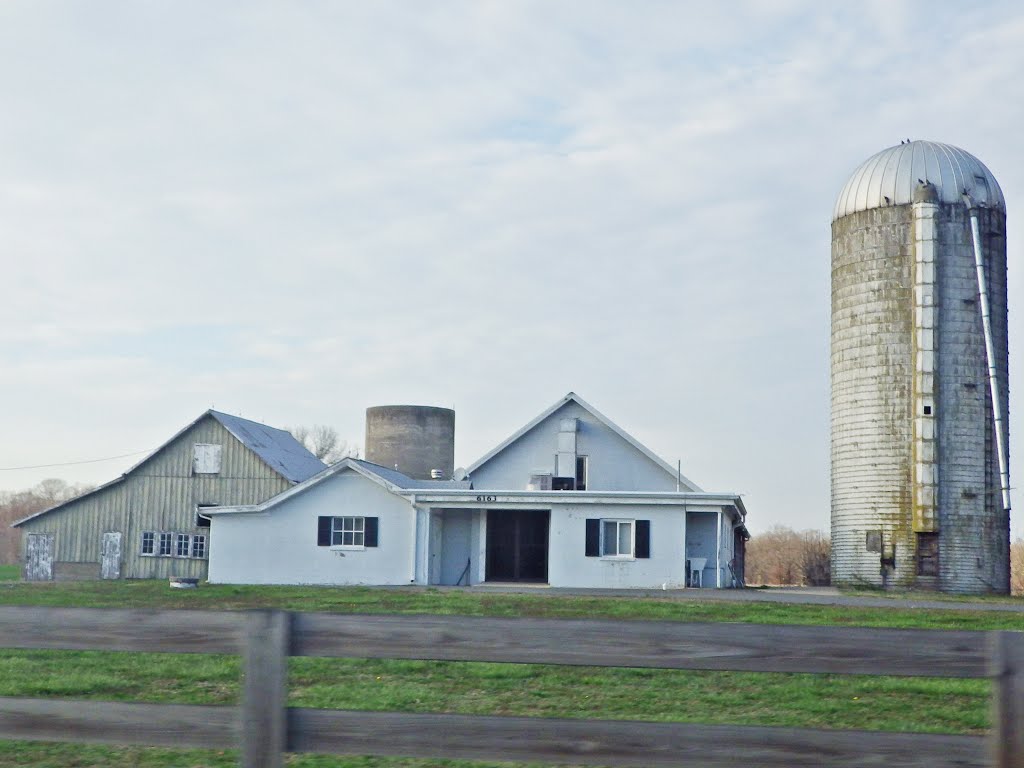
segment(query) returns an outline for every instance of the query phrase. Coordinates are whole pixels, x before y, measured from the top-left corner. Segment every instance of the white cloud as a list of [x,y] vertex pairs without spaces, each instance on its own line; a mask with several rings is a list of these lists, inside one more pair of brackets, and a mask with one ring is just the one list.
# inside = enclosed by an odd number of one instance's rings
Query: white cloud
[[[0,306],[0,356],[8,362],[0,393],[11,404],[0,467],[39,463],[37,457],[100,456],[163,440],[209,405],[279,424],[328,422],[361,443],[363,408],[392,400],[457,405],[459,462],[468,463],[567,390],[575,389],[705,486],[746,492],[753,525],[827,526],[829,215],[842,181],[864,157],[909,135],[959,144],[988,162],[1014,209],[1024,187],[1016,131],[1024,107],[1010,96],[1013,74],[1024,66],[1024,15],[1012,3],[990,3],[985,13],[921,2],[860,4],[840,10],[807,2],[720,4],[558,2],[390,4],[189,4],[8,3],[0,7],[0,84],[9,118],[0,124],[0,232],[9,292]],[[110,478],[111,466],[99,465],[67,472],[69,480]],[[40,474],[2,473],[0,487],[30,485]],[[1024,294],[1014,272],[1011,302]]]

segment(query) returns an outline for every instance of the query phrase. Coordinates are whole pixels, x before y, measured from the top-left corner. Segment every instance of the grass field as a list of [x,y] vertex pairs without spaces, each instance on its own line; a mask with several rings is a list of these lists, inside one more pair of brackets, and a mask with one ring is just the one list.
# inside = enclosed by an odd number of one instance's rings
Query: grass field
[[0,564],[0,581],[15,581],[20,579],[20,566],[16,564],[14,565],[6,565]]
[[[988,727],[988,681],[583,668],[532,665],[295,658],[290,664],[290,703],[295,706],[356,709],[624,719],[981,734]],[[170,590],[163,581],[60,584],[0,583],[0,604],[227,609],[270,607],[311,611],[607,618],[638,620],[708,621],[977,629],[1024,629],[1024,616],[1012,613],[906,609],[896,603],[890,608],[847,608],[769,603],[697,602],[655,598],[613,598],[402,589],[203,586],[195,591]],[[82,652],[0,651],[0,695],[215,704],[234,704],[239,692],[239,661],[236,657]],[[0,766],[26,765],[57,766],[171,766],[232,765],[232,753],[0,742]],[[294,756],[288,765],[356,768],[484,765],[480,764]]]

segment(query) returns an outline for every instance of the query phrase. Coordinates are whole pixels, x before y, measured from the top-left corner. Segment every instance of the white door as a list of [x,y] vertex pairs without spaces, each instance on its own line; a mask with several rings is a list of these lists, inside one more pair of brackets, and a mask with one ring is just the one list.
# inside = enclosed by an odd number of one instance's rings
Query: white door
[[53,534],[28,534],[26,545],[25,578],[29,581],[48,581],[53,579],[53,548],[54,538]]
[[106,532],[102,534],[101,547],[101,579],[119,579],[120,575],[122,534],[118,532]]

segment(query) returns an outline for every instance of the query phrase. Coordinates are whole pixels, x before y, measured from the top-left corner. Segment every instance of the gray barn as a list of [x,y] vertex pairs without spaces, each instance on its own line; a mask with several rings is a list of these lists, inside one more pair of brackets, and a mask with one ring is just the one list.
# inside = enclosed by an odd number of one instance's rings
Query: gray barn
[[865,161],[848,180],[837,201],[832,222],[832,501],[833,581],[842,584],[899,585],[966,593],[1009,591],[1009,481],[1007,465],[1008,356],[1007,321],[1006,205],[996,179],[978,159],[954,146],[924,141],[907,141],[883,151]]
[[208,506],[260,503],[321,471],[325,466],[287,432],[211,409],[180,431],[159,449],[120,477],[81,496],[14,523],[22,529],[24,574],[28,580],[68,580],[110,578],[207,578],[210,520],[201,511]]

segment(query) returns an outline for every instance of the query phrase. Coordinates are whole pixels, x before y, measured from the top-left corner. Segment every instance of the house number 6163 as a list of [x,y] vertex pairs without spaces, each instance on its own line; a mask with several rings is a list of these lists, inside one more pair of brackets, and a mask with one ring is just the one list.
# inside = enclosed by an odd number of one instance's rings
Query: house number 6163
[[492,495],[479,495],[475,498],[477,502],[496,502],[496,496]]

